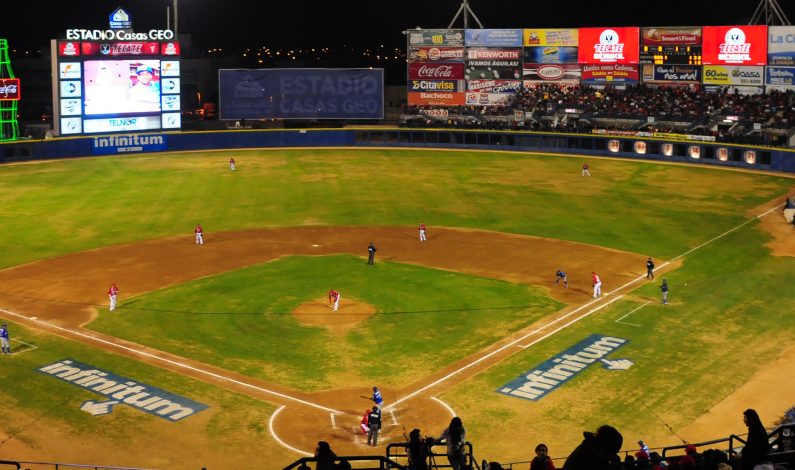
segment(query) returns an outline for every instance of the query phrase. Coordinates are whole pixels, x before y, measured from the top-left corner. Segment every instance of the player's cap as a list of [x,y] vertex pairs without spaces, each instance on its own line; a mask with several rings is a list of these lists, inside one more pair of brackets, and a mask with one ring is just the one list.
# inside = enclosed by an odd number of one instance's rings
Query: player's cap
[[6,323],[2,323],[2,327],[6,327],[8,325]]
[[137,75],[143,72],[148,72],[153,75],[154,71],[153,67],[152,67],[148,65],[141,65],[137,67],[136,71]]
[[375,386],[373,388],[374,391],[379,389]]

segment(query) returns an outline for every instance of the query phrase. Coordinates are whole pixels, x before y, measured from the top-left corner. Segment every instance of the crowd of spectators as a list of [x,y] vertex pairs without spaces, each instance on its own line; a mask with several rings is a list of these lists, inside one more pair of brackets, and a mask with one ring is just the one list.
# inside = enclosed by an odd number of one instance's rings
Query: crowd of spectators
[[[611,87],[601,89],[578,85],[542,84],[534,88],[526,89],[501,106],[407,106],[402,110],[401,125],[423,127],[507,129],[570,132],[590,132],[595,128],[603,128],[597,122],[612,121],[611,126],[621,128],[620,121],[624,121],[628,129],[637,130],[639,122],[646,123],[653,118],[648,126],[659,126],[656,130],[670,131],[683,134],[712,135],[719,141],[775,145],[786,142],[786,131],[795,127],[795,92],[774,90],[766,94],[742,94],[727,86],[720,93],[703,91],[689,87],[663,87],[641,84],[620,89]],[[577,117],[569,119],[567,115]]]

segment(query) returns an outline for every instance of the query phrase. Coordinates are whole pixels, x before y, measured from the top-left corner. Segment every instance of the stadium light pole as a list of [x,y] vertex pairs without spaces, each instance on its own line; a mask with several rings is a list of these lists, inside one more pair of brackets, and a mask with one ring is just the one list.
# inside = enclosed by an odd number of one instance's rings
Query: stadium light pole
[[175,39],[178,39],[178,0],[173,0],[174,22],[174,33]]
[[452,29],[453,25],[461,14],[463,13],[464,17],[464,29],[469,29],[469,15],[471,14],[481,29],[485,27],[483,25],[480,21],[470,7],[468,0],[463,0],[458,10],[453,19],[447,29]]
[[791,25],[791,23],[782,9],[776,0],[761,0],[749,22],[749,25],[759,24],[768,25]]

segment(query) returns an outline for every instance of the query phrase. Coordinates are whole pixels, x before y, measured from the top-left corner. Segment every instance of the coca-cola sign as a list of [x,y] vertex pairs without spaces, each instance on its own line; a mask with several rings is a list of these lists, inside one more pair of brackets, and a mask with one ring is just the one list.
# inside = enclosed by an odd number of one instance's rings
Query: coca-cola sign
[[0,100],[11,100],[18,101],[20,98],[20,84],[19,79],[15,78],[0,78]]
[[459,80],[464,78],[464,65],[461,63],[425,63],[419,62],[409,64],[409,79],[425,79],[448,80]]

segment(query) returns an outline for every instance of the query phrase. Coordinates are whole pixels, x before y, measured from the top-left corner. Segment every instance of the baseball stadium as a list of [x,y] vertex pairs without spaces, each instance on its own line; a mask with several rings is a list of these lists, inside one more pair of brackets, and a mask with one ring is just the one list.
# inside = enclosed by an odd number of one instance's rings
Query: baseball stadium
[[[54,38],[52,86],[61,111],[46,138],[21,138],[14,116],[18,99],[0,100],[4,141],[0,143],[0,339],[6,338],[0,362],[0,469],[331,469],[527,469],[543,443],[552,466],[531,468],[664,468],[765,468],[792,469],[794,456],[795,322],[792,312],[795,277],[795,128],[748,122],[748,140],[695,131],[722,127],[725,113],[701,117],[685,131],[677,119],[634,121],[627,117],[588,118],[593,131],[582,131],[587,111],[523,109],[502,102],[509,79],[463,77],[490,60],[518,61],[523,78],[514,92],[525,105],[553,88],[533,84],[541,69],[524,61],[539,49],[576,47],[543,43],[552,30],[447,29],[407,31],[407,82],[400,122],[386,122],[382,70],[226,69],[218,71],[221,129],[194,129],[170,108],[187,86],[187,60],[172,55],[179,42],[159,43],[157,52],[99,60],[104,42],[84,35]],[[106,104],[96,83],[111,69],[139,86],[138,72],[158,83],[159,104]],[[425,78],[422,73],[439,74],[428,55],[433,47],[462,60],[447,66],[453,78]],[[253,102],[255,84],[287,84],[272,107]],[[748,412],[760,423],[766,450],[760,460],[748,460],[758,442]],[[455,417],[464,425],[459,462],[450,454]],[[7,51],[0,50],[6,86],[26,84],[13,75]],[[309,76],[335,84],[316,92],[299,80]],[[422,442],[421,464],[411,454],[410,434]],[[599,97],[631,90],[595,85]],[[749,97],[795,96],[791,88]],[[307,124],[265,128],[258,120]],[[707,58],[709,26],[698,29]],[[452,101],[429,89],[451,86]],[[581,27],[578,38],[605,36]],[[84,55],[69,56],[72,42]],[[580,61],[582,78],[592,63]]]

